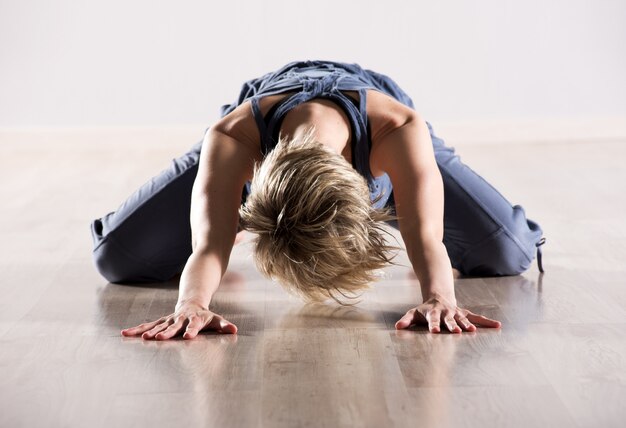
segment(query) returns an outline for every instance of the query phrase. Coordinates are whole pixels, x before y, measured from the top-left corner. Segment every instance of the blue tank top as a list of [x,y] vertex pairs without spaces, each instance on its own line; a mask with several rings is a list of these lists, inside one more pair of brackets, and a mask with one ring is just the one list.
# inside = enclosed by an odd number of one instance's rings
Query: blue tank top
[[[313,99],[327,99],[337,104],[346,114],[349,120],[353,138],[351,142],[352,156],[352,164],[356,171],[366,178],[372,203],[375,208],[381,208],[386,205],[392,192],[391,181],[386,173],[378,177],[373,177],[369,164],[369,158],[371,147],[371,138],[368,119],[366,113],[367,89],[374,89],[391,96],[413,109],[412,100],[387,76],[368,70],[362,69],[359,65],[325,61],[302,61],[290,63],[278,70],[247,82],[243,85],[238,101],[222,107],[221,116],[229,113],[242,103],[249,100],[261,138],[261,149],[264,157],[277,145],[277,137],[281,122],[287,113],[296,106]],[[296,92],[277,103],[263,118],[259,106],[259,99],[271,95],[281,94],[287,92]],[[357,101],[345,95],[344,91],[357,91],[360,99]],[[244,190],[244,198],[250,190],[249,182]]]

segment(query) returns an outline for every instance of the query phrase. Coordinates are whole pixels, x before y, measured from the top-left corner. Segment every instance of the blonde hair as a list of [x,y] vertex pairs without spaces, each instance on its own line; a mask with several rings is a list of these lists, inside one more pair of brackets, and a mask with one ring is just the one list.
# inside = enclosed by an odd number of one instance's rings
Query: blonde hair
[[277,145],[255,169],[250,193],[245,204],[240,209],[240,220],[242,228],[257,234],[254,243],[254,257],[259,271],[267,277],[277,280],[284,287],[310,301],[321,301],[331,298],[340,303],[345,304],[339,296],[349,299],[358,298],[358,292],[368,287],[381,268],[392,262],[391,251],[398,248],[387,244],[382,222],[394,219],[387,210],[377,210],[372,207],[367,182],[346,160],[314,139],[314,129],[309,130],[288,141],[281,137]]

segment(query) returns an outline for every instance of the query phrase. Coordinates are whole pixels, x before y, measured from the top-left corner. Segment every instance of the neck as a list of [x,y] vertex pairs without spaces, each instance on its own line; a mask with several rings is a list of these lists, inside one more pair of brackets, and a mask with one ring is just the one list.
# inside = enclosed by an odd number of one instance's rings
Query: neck
[[307,122],[300,125],[295,129],[293,134],[285,134],[286,138],[291,138],[292,135],[295,136],[308,131],[309,129],[314,128],[314,137],[316,141],[328,148],[333,152],[345,158],[348,163],[352,164],[351,153],[351,148],[350,141],[346,141],[342,136],[338,136],[334,133],[324,133],[319,131],[320,128],[311,122]]
[[284,137],[290,138],[308,130],[313,127],[315,139],[336,153],[342,155],[351,163],[351,130],[349,120],[343,111],[334,103],[328,100],[321,99],[304,103],[296,107],[287,113],[281,125],[281,130]]

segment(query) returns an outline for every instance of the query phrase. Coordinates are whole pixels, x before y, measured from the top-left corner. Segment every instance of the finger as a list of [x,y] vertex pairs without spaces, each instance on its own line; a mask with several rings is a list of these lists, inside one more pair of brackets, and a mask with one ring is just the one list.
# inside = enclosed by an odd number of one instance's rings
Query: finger
[[458,314],[454,316],[459,326],[461,326],[465,331],[469,331],[471,332],[476,331],[476,326],[470,322],[467,318],[460,314]]
[[197,316],[190,316],[189,323],[183,336],[184,339],[191,339],[195,338],[204,326],[204,318]]
[[460,333],[463,331],[462,330],[458,325],[454,318],[455,317],[445,317],[444,321],[448,329],[451,333]]
[[137,326],[121,330],[121,334],[124,336],[133,336],[141,334],[153,328],[160,323],[164,322],[164,319],[160,319],[155,321],[141,324]]
[[467,318],[473,323],[475,323],[485,327],[498,328],[502,327],[501,326],[501,322],[486,317],[481,315],[471,313],[468,313]]
[[428,322],[429,331],[432,333],[438,333],[441,331],[440,326],[440,315],[439,311],[433,310],[426,314],[426,318]]
[[399,320],[396,322],[395,327],[397,329],[403,329],[407,328],[411,325],[414,324],[414,319],[416,310],[415,309],[411,309]]
[[221,333],[235,334],[237,331],[237,327],[232,323],[231,323],[219,315],[215,314],[208,324],[207,323],[207,327]]
[[170,323],[169,321],[166,321],[159,324],[150,330],[142,334],[142,338],[145,339],[151,339],[155,337],[159,332],[164,330],[169,327]]
[[186,317],[180,315],[175,322],[166,329],[162,331],[155,335],[155,340],[165,340],[169,339],[178,333],[183,327],[183,325],[186,321]]

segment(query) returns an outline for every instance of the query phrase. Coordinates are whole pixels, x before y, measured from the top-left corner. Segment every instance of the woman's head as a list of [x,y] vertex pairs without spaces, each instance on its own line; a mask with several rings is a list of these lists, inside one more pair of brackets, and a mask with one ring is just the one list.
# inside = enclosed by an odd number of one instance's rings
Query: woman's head
[[387,212],[374,210],[371,206],[369,191],[365,179],[355,171],[345,159],[314,140],[312,130],[289,141],[281,139],[276,147],[255,170],[250,194],[245,205],[239,210],[242,228],[257,234],[255,241],[255,260],[260,271],[265,275],[278,281],[286,288],[310,300],[321,301],[329,297],[341,302],[341,297],[351,298],[370,284],[378,270],[391,261],[393,247],[387,245],[381,222],[392,218]]

